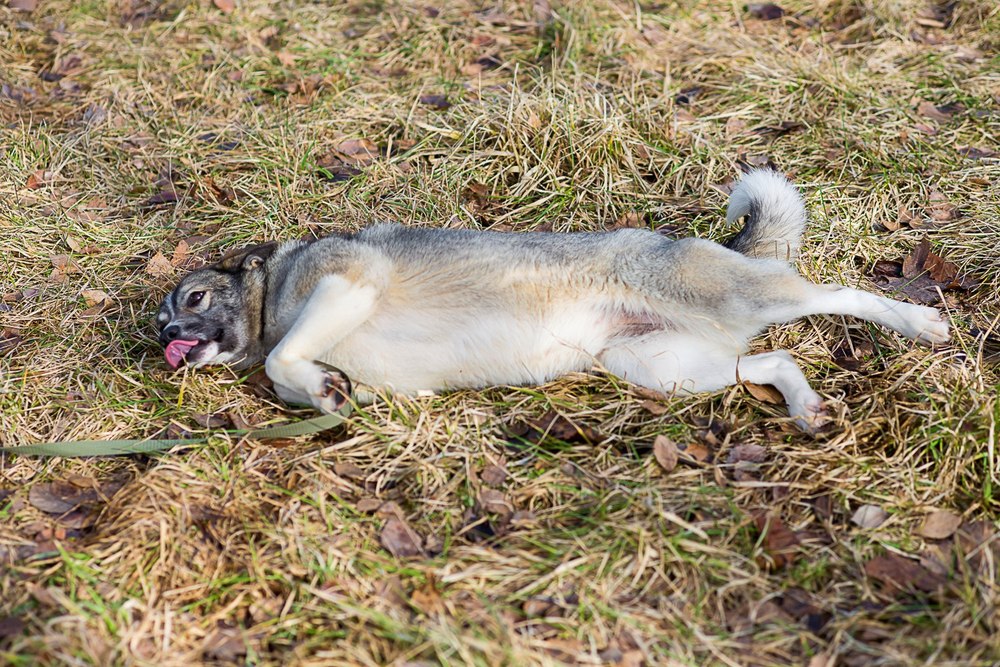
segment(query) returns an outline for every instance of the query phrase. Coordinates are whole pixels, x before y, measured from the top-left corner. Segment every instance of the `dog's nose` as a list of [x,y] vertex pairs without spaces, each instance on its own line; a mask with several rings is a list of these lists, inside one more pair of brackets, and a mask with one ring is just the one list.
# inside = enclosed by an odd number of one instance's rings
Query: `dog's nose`
[[180,326],[176,324],[171,324],[163,329],[160,336],[162,341],[167,342],[174,340],[180,335]]

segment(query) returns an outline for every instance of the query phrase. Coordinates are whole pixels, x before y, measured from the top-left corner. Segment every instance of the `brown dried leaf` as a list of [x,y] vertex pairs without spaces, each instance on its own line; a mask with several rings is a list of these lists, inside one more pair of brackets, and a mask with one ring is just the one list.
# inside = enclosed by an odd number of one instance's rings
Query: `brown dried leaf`
[[50,261],[55,269],[65,274],[74,274],[81,273],[82,270],[78,264],[66,254],[55,255],[49,257]]
[[498,515],[502,517],[508,517],[512,515],[514,510],[512,505],[502,492],[495,489],[484,488],[480,492],[478,498],[478,502],[483,511],[489,513]]
[[782,394],[772,385],[762,385],[744,381],[743,385],[753,397],[762,402],[775,405],[785,405],[785,400]]
[[657,435],[654,441],[653,448],[654,456],[661,467],[667,472],[673,471],[676,467],[679,461],[679,452],[676,443],[672,440],[664,435]]
[[949,120],[955,113],[964,110],[961,106],[956,104],[936,105],[928,101],[921,101],[917,107],[918,113],[928,118],[941,122]]
[[683,450],[683,454],[688,458],[700,463],[708,463],[712,458],[712,450],[707,446],[701,443],[689,443]]
[[276,53],[276,57],[281,64],[286,67],[290,68],[294,66],[297,60],[296,56],[288,51],[283,50]]
[[382,506],[383,501],[377,498],[363,498],[357,501],[356,507],[357,511],[367,514],[377,511]]
[[584,425],[579,425],[554,411],[549,411],[540,417],[516,424],[510,427],[511,436],[519,437],[536,444],[549,437],[566,442],[585,442],[589,444],[598,444],[604,440],[603,434],[591,427]]
[[179,196],[177,192],[173,187],[164,189],[140,203],[140,207],[145,208],[149,208],[161,205],[178,202]]
[[147,263],[145,269],[148,274],[154,277],[161,278],[172,276],[174,273],[174,268],[170,261],[164,256],[162,252],[157,252]]
[[104,304],[110,300],[109,294],[101,290],[91,289],[86,289],[81,291],[81,295],[88,307],[92,307]]
[[508,475],[506,471],[503,467],[496,465],[488,465],[480,474],[480,479],[486,484],[493,487],[501,487],[505,482]]
[[436,615],[445,611],[444,601],[431,580],[425,585],[420,588],[414,590],[410,597],[409,601],[411,605],[428,616]]
[[730,449],[727,458],[727,463],[733,464],[741,462],[760,463],[766,460],[767,456],[767,450],[762,446],[754,444],[738,444]]
[[[209,660],[230,664],[236,664],[238,660],[247,654],[247,648],[239,629],[230,627],[220,624],[206,639],[202,648],[204,656]],[[221,0],[216,0],[217,4]]]
[[997,157],[1000,153],[992,149],[967,146],[963,146],[956,149],[960,154],[971,159],[980,159]]
[[349,139],[341,142],[335,148],[336,152],[339,153],[346,164],[353,164],[361,166],[368,166],[379,154],[377,146],[369,140],[364,138],[357,139]]
[[775,20],[784,16],[785,12],[780,6],[772,3],[749,3],[746,7],[747,12],[754,18],[762,20]]
[[421,104],[431,107],[438,110],[444,110],[449,108],[451,104],[445,95],[430,94],[420,96],[419,100]]
[[339,462],[334,465],[334,471],[338,476],[350,479],[363,479],[367,476],[363,469],[355,464],[348,462]]
[[37,8],[38,0],[9,0],[9,6],[11,10],[23,12],[32,12]]
[[424,557],[425,553],[421,545],[422,539],[400,516],[390,516],[385,522],[380,535],[380,542],[384,548],[397,558],[405,558]]
[[236,6],[235,0],[213,0],[214,5],[222,12],[225,14],[229,14],[235,10]]
[[765,554],[769,557],[765,565],[769,565],[775,569],[780,569],[792,563],[797,559],[799,541],[798,536],[785,525],[775,514],[761,512],[755,518],[755,524],[757,528],[763,535],[763,546]]
[[670,410],[669,406],[661,402],[654,400],[646,400],[640,402],[640,406],[648,412],[655,416],[662,416],[668,413]]
[[926,516],[916,532],[920,536],[930,539],[939,540],[946,539],[955,533],[958,529],[962,522],[962,518],[954,513],[943,510],[936,510]]
[[24,630],[26,626],[21,619],[14,617],[4,617],[0,619],[0,638],[12,637],[21,634]]
[[931,592],[942,586],[945,582],[945,578],[926,569],[916,562],[894,553],[887,554],[874,558],[865,564],[865,571],[868,576],[881,582],[887,592],[892,593],[916,590]]

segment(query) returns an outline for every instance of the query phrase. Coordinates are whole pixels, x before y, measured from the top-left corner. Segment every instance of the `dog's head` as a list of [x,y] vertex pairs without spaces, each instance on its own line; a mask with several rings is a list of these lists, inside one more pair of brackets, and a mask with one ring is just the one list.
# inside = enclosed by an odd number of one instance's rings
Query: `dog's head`
[[244,369],[263,361],[262,330],[262,309],[266,288],[266,262],[277,247],[277,243],[267,243],[231,253],[215,264],[188,274],[162,302],[157,318],[157,327],[167,363],[174,369],[184,362],[193,367],[211,364],[229,364],[238,369]]

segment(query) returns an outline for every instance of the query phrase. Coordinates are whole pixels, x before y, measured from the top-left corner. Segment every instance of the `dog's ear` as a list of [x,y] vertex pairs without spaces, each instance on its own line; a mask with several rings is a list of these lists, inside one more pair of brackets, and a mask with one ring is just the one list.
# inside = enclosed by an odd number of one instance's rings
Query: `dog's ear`
[[223,271],[233,273],[252,270],[260,267],[276,250],[278,242],[270,242],[233,251],[224,256],[217,264],[217,268]]

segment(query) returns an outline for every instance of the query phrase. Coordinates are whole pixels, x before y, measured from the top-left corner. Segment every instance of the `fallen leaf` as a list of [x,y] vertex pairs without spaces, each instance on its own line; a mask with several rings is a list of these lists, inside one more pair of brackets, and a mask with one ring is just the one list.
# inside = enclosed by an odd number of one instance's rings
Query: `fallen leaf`
[[856,525],[865,529],[872,529],[880,526],[888,519],[889,514],[879,506],[869,504],[860,506],[852,516],[851,521]]
[[690,443],[683,448],[683,454],[688,458],[700,463],[708,463],[712,458],[712,452],[710,448],[703,444],[699,443]]
[[161,278],[172,276],[174,273],[174,268],[170,261],[164,256],[162,252],[157,252],[154,256],[150,258],[146,265],[145,269],[148,274],[154,277]]
[[286,67],[290,68],[294,66],[297,60],[296,56],[291,53],[283,50],[276,53],[276,57],[281,64]]
[[414,590],[410,596],[410,604],[418,610],[429,616],[440,614],[445,611],[445,606],[440,594],[436,588],[432,580],[425,585]]
[[774,569],[780,569],[792,563],[797,559],[799,540],[796,534],[787,527],[776,514],[760,512],[755,518],[755,524],[758,530],[763,536],[763,548],[767,558],[763,564]]
[[661,467],[667,472],[673,471],[676,467],[679,461],[679,454],[678,449],[673,440],[663,435],[657,435],[654,441],[653,447],[654,457]]
[[26,626],[21,619],[14,617],[4,617],[0,619],[0,638],[11,637],[22,634]]
[[38,0],[9,0],[9,8],[15,11],[26,12],[32,12],[37,8]]
[[338,476],[350,479],[365,479],[367,476],[364,470],[355,464],[348,462],[339,462],[334,465],[334,471]]
[[511,436],[537,444],[548,438],[551,438],[565,442],[584,442],[590,444],[598,444],[604,440],[604,435],[592,427],[577,424],[554,411],[550,411],[536,419],[531,419],[509,426],[509,432]]
[[15,329],[5,328],[0,331],[0,355],[6,356],[23,343],[23,337]]
[[936,510],[926,516],[916,532],[920,536],[930,539],[939,540],[948,538],[956,532],[962,522],[961,517],[948,511],[942,510]]
[[31,486],[28,497],[29,503],[38,510],[50,514],[64,514],[73,510],[82,504],[95,501],[100,496],[96,489],[88,489],[82,490],[78,487],[64,481],[54,481],[56,482],[38,483]]
[[378,510],[382,506],[383,501],[377,498],[362,498],[356,503],[356,508],[359,512],[369,514]]
[[[913,302],[926,305],[934,305],[940,301],[939,290],[968,290],[976,287],[976,282],[959,273],[957,265],[944,259],[931,251],[929,241],[925,239],[914,248],[912,253],[900,262],[878,262],[873,273],[873,280],[877,286],[886,291],[903,293]],[[900,271],[893,275],[898,265]]]
[[962,146],[956,150],[962,155],[974,159],[980,159],[997,157],[1000,153],[994,150],[987,148],[981,148],[969,146]]
[[38,189],[51,183],[55,176],[54,172],[42,169],[38,169],[30,174],[26,182],[26,187],[31,190]]
[[733,138],[746,132],[748,126],[747,122],[736,116],[731,116],[726,122],[724,131],[727,138]]
[[[229,627],[220,623],[218,627],[206,638],[202,648],[203,654],[207,659],[229,664],[236,664],[238,660],[247,654],[247,648],[238,628]],[[220,0],[216,0],[217,5]]]
[[162,190],[154,195],[141,202],[139,206],[142,208],[149,208],[157,206],[176,202],[179,200],[179,196],[176,190],[172,188],[168,188]]
[[481,480],[486,484],[493,487],[499,487],[503,485],[507,478],[507,472],[501,466],[495,465],[489,465],[479,475]]
[[525,601],[522,606],[522,610],[527,618],[537,618],[546,616],[548,612],[554,608],[551,598],[545,597],[532,597]]
[[221,11],[226,14],[228,14],[234,11],[236,7],[235,0],[213,0],[214,5]]
[[110,297],[107,293],[101,290],[91,289],[82,290],[81,295],[88,307],[91,307],[99,305],[109,301]]
[[760,463],[765,461],[767,457],[767,449],[761,445],[753,444],[738,444],[730,449],[727,458],[727,463],[732,464],[741,462]]
[[669,406],[659,401],[653,400],[645,400],[640,402],[640,406],[648,412],[655,416],[662,416],[670,412]]
[[945,578],[928,570],[916,562],[894,553],[889,553],[872,559],[865,564],[865,573],[870,577],[882,583],[886,591],[890,593],[917,590],[930,593],[945,584]]
[[784,405],[785,401],[784,396],[772,385],[761,385],[744,381],[742,384],[754,398],[764,403],[776,405]]
[[438,110],[444,110],[450,107],[451,104],[445,95],[429,94],[431,95],[422,95],[419,99],[420,103]]
[[937,190],[932,190],[929,195],[931,218],[937,222],[947,222],[955,219],[959,217],[959,212],[958,207],[950,203],[945,195]]
[[955,113],[963,110],[963,106],[955,104],[936,105],[928,101],[921,101],[916,108],[919,114],[931,119],[941,122],[949,120]]
[[503,518],[508,518],[513,514],[514,508],[510,502],[500,490],[484,488],[480,492],[478,498],[479,505],[484,512],[498,515]]
[[380,542],[384,548],[397,558],[406,558],[421,557],[426,554],[421,546],[421,538],[403,519],[397,516],[391,516],[386,520],[380,535]]
[[805,127],[802,123],[791,121],[782,121],[776,125],[764,125],[753,128],[750,133],[760,136],[767,136],[778,137],[801,129]]
[[754,18],[762,20],[775,20],[784,16],[785,12],[780,6],[772,3],[749,3],[746,7],[747,12]]
[[338,144],[335,149],[338,153],[347,158],[346,162],[356,164],[362,166],[366,166],[372,162],[379,154],[378,147],[368,139],[360,138],[346,140]]

